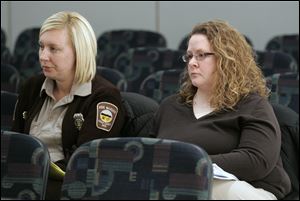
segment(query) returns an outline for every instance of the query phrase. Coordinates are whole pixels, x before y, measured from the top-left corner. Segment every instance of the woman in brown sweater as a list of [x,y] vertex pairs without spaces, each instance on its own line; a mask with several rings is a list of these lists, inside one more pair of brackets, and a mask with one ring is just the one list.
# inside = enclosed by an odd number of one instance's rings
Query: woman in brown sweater
[[156,117],[153,133],[157,138],[173,139],[193,143],[200,146],[206,150],[210,156],[212,161],[224,170],[236,176],[240,180],[213,180],[212,199],[280,199],[289,193],[291,187],[290,180],[283,167],[280,155],[281,135],[278,123],[271,106],[268,101],[268,90],[263,76],[255,61],[252,49],[245,40],[244,36],[226,22],[219,20],[214,20],[195,26],[190,35],[187,51],[183,58],[187,65],[179,93],[168,98],[162,102]]

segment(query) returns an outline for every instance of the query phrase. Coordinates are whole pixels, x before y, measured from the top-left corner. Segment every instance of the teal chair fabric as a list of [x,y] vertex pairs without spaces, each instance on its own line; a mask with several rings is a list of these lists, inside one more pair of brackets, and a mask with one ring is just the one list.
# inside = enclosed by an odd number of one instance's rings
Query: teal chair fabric
[[139,92],[140,86],[143,80],[150,74],[160,70],[175,69],[173,68],[180,69],[184,69],[186,65],[181,58],[185,51],[180,50],[176,50],[167,48],[157,47],[140,47],[138,48],[132,48],[125,52],[119,55],[115,61],[114,68],[123,73],[128,83],[128,91],[133,92]]
[[120,53],[125,52],[130,48],[141,47],[166,47],[167,43],[166,39],[161,33],[153,31],[148,30],[130,29],[116,29],[114,30],[106,31],[99,36],[97,40],[98,51],[97,58],[97,65],[111,67],[113,67],[115,60]]
[[109,81],[113,84],[121,91],[126,91],[127,89],[127,81],[123,73],[119,72],[118,70],[103,66],[97,66],[96,69],[96,74],[98,74],[100,75]]
[[48,151],[45,145],[38,139],[30,135],[1,130],[1,199],[12,200],[41,200],[45,199],[46,186],[47,184],[49,169],[49,162],[50,160]]
[[298,65],[299,65],[299,34],[282,34],[284,35],[279,35],[275,36],[271,39],[268,42],[265,49],[269,51],[277,50],[285,52],[289,54],[294,57]]
[[298,67],[297,63],[293,57],[287,53],[279,51],[256,51],[256,61],[259,66],[261,69],[265,77],[269,76],[276,73],[297,72],[298,72]]
[[181,78],[183,73],[183,69],[171,69],[167,70],[161,70],[153,73],[146,77],[143,81],[140,88],[140,93],[144,95],[153,99],[159,103],[166,97],[176,93],[179,91]]
[[11,130],[13,121],[13,117],[15,106],[16,103],[18,98],[18,94],[16,93],[11,92],[7,91],[2,91],[1,89],[1,130]]
[[162,199],[169,200],[177,199],[181,200],[200,199],[211,199],[212,171],[212,166],[211,161],[206,152],[202,149],[194,145],[177,141],[148,138],[107,138],[105,139],[97,139],[84,144],[77,149],[72,156],[67,166],[66,173],[62,188],[62,199],[115,200],[121,199],[138,200],[147,200],[151,199],[156,200]]
[[277,73],[270,76],[266,78],[268,84],[270,89],[271,89],[271,94],[269,99],[271,103],[284,105],[290,108],[299,114],[299,73],[293,72],[295,73],[289,72],[291,73]]

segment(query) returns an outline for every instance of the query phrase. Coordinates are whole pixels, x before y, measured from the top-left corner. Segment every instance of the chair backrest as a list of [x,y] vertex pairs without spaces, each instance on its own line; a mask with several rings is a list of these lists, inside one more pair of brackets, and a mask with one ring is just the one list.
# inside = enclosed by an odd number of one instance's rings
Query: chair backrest
[[115,30],[107,31],[103,33],[98,37],[97,41],[98,51],[97,60],[97,64],[101,66],[113,67],[114,62],[118,55],[123,52],[130,48],[139,47],[149,46],[158,47],[166,47],[167,45],[166,38],[161,34],[157,32],[146,30],[124,29]]
[[10,130],[12,126],[14,109],[15,109],[15,105],[17,101],[18,95],[17,93],[10,92],[1,90],[1,130]]
[[109,81],[113,84],[121,91],[126,91],[127,89],[127,81],[124,75],[120,72],[118,70],[107,67],[101,66],[97,66],[96,72],[103,77]]
[[146,77],[143,81],[140,88],[140,93],[155,100],[159,103],[165,98],[177,92],[178,92],[180,86],[180,82],[183,71],[183,69],[171,69],[167,70],[163,70],[155,72]]
[[299,115],[288,107],[278,104],[272,104],[273,109],[279,123],[281,131],[282,142],[280,154],[283,162],[283,166],[290,178],[292,185],[292,189],[290,193],[283,199],[288,200],[295,200],[293,199],[299,200]]
[[278,51],[256,51],[256,60],[258,65],[260,66],[265,77],[269,76],[275,73],[298,72],[298,66],[294,58],[290,55],[284,52]]
[[9,91],[14,93],[18,92],[20,83],[20,75],[18,71],[13,65],[9,64],[5,64],[1,63],[1,90]]
[[84,144],[77,149],[72,156],[67,166],[66,173],[62,187],[62,199],[88,199],[92,200],[97,199],[111,200],[126,199],[132,200],[163,199],[167,200],[174,199],[184,200],[195,199],[211,199],[212,165],[210,158],[204,150],[197,146],[192,144],[171,140],[166,140],[150,138],[107,138],[94,140]]
[[155,113],[158,109],[159,106],[157,102],[150,98],[140,94],[132,92],[121,92],[121,95],[123,99],[123,104],[127,114],[127,119],[125,124],[122,130],[122,136],[129,137],[148,137],[152,126],[155,114]]
[[294,57],[298,65],[299,65],[299,34],[289,34],[287,35],[281,35],[275,36],[271,39],[269,41],[266,46],[266,50],[279,50],[287,53]]
[[29,28],[24,30],[18,35],[14,49],[14,54],[13,52],[14,60],[14,65],[15,65],[18,70],[22,64],[23,60],[24,60],[23,57],[27,52],[32,50],[37,51],[39,50],[39,35],[40,27],[32,27],[34,28]]
[[266,78],[268,83],[271,83],[271,88],[270,86],[271,90],[270,102],[272,103],[276,103],[290,107],[292,109],[299,114],[299,73],[284,73],[282,74],[278,73],[270,76]]
[[41,200],[45,199],[46,186],[48,178],[50,156],[46,147],[41,141],[34,137],[26,134],[18,133],[7,131],[1,131],[1,199],[7,199],[11,200],[15,199],[24,200]]
[[139,92],[140,86],[143,80],[150,74],[160,70],[172,69],[176,68],[178,69],[182,69],[187,65],[183,62],[181,58],[185,51],[171,49],[167,48],[151,47],[141,47],[139,48],[132,48],[127,51],[119,55],[113,67],[123,73],[128,83],[128,91],[135,92]]

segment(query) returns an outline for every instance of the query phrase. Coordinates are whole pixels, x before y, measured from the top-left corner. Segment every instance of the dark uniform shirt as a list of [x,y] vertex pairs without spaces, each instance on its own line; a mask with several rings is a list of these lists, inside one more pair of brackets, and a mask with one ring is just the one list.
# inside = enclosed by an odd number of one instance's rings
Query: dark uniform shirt
[[195,144],[205,149],[210,156],[213,162],[220,166],[224,170],[235,175],[241,180],[247,181],[257,188],[262,188],[272,193],[279,199],[284,197],[290,190],[291,186],[289,177],[283,168],[282,161],[280,156],[281,138],[280,128],[272,108],[268,101],[255,94],[250,94],[248,97],[238,103],[234,111],[212,112],[197,119],[194,115],[192,106],[187,106],[180,102],[177,95],[173,95],[162,102],[159,110],[155,118],[155,124],[152,135],[157,136],[158,138],[178,140]]
[[[65,158],[64,165],[66,165],[69,158],[75,149],[82,144],[91,140],[99,138],[120,137],[122,128],[125,121],[125,111],[123,107],[120,92],[115,86],[100,76],[96,76],[92,81],[92,93],[89,95],[84,97],[75,95],[73,101],[68,104],[68,108],[63,119],[62,128],[62,145]],[[32,121],[39,114],[47,96],[45,92],[40,93],[42,85],[45,79],[45,75],[40,75],[30,79],[25,84],[19,96],[15,112],[12,130],[18,132],[29,133]]]

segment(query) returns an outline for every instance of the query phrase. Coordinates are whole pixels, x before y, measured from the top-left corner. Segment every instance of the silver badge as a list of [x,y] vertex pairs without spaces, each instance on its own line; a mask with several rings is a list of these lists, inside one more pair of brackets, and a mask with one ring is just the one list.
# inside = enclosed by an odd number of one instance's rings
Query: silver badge
[[80,113],[76,113],[73,115],[74,121],[74,123],[75,125],[78,130],[81,130],[82,124],[83,126],[84,119],[82,114]]
[[23,119],[26,120],[27,118],[27,111],[24,111],[22,114]]

